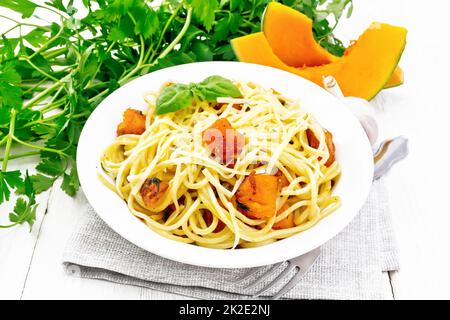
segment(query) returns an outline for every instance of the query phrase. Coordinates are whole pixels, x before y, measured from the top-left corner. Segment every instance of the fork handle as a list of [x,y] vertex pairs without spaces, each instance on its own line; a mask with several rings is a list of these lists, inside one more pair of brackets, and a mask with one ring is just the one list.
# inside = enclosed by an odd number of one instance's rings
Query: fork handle
[[390,170],[393,165],[407,156],[409,152],[408,147],[408,139],[402,136],[400,136],[395,138],[387,140],[381,143],[379,149],[375,152],[374,157],[374,180],[378,179]]

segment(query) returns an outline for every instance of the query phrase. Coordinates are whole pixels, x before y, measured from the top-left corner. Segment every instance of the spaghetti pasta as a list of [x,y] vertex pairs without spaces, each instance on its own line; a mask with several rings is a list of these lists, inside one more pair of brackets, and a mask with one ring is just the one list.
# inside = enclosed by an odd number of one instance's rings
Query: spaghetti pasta
[[[235,98],[221,97],[215,102],[208,102],[195,99],[191,105],[181,110],[161,115],[155,115],[156,102],[159,92],[150,93],[145,98],[148,106],[143,115],[145,119],[145,130],[142,134],[128,133],[119,135],[103,152],[100,161],[105,174],[101,180],[125,200],[131,213],[141,220],[150,228],[165,237],[179,241],[217,249],[244,248],[264,245],[294,235],[310,228],[339,207],[340,198],[332,194],[334,186],[341,173],[339,164],[334,159],[334,147],[330,135],[312,116],[301,109],[298,102],[289,99],[272,89],[267,89],[253,83],[235,81],[234,85],[239,88],[243,97]],[[205,132],[212,128],[219,130],[224,140],[205,140]],[[217,146],[225,147],[225,152],[216,151]],[[230,130],[233,134],[225,136],[224,129]],[[231,153],[232,159],[223,159]],[[311,134],[315,139],[315,143],[311,143]]]

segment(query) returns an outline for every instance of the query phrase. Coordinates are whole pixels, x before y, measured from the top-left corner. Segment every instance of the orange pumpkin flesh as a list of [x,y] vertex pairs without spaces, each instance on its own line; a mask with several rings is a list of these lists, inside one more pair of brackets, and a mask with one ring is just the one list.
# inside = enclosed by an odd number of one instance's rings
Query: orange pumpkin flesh
[[[394,72],[388,82],[385,84],[384,89],[386,89],[396,87],[402,85],[404,82],[404,73],[400,66],[397,66]],[[345,56],[347,56],[352,50],[355,46],[357,42],[358,41],[352,41],[351,45],[345,50],[344,55]]]
[[360,37],[357,43],[348,55],[335,62],[315,67],[294,68],[285,64],[276,56],[263,33],[261,32],[233,39],[231,43],[234,51],[240,61],[259,64],[277,68],[299,75],[323,87],[322,80],[324,76],[333,75],[338,82],[345,96],[354,96],[369,100],[379,92],[392,76],[406,44],[406,36],[407,30],[403,28],[380,23],[373,23]]
[[294,9],[276,2],[271,2],[268,5],[264,14],[262,25],[262,30],[274,52],[283,62],[290,66],[298,67],[309,66],[316,66],[333,62],[338,60],[339,58],[331,54],[317,43],[314,38],[312,30],[312,20],[305,15]]
[[236,204],[238,210],[251,219],[266,219],[272,217],[276,212],[276,200],[278,196],[279,184],[279,180],[277,176],[261,174],[255,174],[253,171],[252,174],[246,177],[238,189],[233,200]]

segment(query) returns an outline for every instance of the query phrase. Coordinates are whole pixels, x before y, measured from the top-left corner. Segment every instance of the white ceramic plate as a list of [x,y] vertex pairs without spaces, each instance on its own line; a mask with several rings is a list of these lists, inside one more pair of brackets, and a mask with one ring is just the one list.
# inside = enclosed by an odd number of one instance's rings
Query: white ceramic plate
[[[276,69],[257,65],[234,62],[207,62],[181,65],[153,72],[134,80],[115,91],[104,100],[91,115],[83,129],[79,144],[77,158],[78,171],[82,188],[88,200],[100,217],[114,230],[126,239],[143,249],[166,258],[190,264],[211,267],[230,268],[253,267],[275,263],[301,255],[321,245],[336,235],[357,215],[367,196],[372,182],[373,172],[373,160],[371,148],[365,133],[358,121],[347,108],[336,98],[315,84],[295,75]],[[151,230],[130,213],[125,202],[101,183],[97,176],[100,169],[99,159],[101,152],[114,140],[116,133],[116,127],[121,121],[123,111],[130,107],[144,110],[146,106],[143,97],[146,92],[158,90],[163,82],[171,80],[183,83],[200,81],[211,75],[218,75],[231,79],[254,82],[266,87],[275,89],[290,98],[301,100],[302,107],[313,114],[323,126],[333,133],[337,160],[342,165],[342,176],[334,192],[342,197],[342,207],[309,230],[280,241],[257,248],[229,250],[210,249],[169,240]]]

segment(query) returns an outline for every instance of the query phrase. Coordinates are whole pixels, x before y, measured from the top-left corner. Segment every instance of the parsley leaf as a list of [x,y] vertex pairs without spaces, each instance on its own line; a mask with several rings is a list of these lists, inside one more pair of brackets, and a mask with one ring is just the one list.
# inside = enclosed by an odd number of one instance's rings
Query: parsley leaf
[[0,6],[2,6],[10,9],[20,13],[22,14],[22,18],[28,18],[32,16],[35,10],[38,6],[32,2],[28,0],[3,0],[0,4]]
[[136,24],[134,28],[134,33],[138,35],[142,35],[146,39],[150,38],[150,37],[159,32],[159,19],[157,13],[152,9],[147,6],[136,8],[131,11],[133,15],[136,20]]
[[38,47],[40,45],[45,42],[45,35],[47,31],[43,29],[37,28],[35,28],[25,36],[24,35],[24,39],[34,47]]
[[30,232],[36,219],[36,214],[37,204],[34,203],[34,199],[28,199],[28,201],[22,198],[18,198],[14,207],[13,212],[10,213],[9,216],[10,221],[14,223],[15,225],[20,224],[26,223],[30,226]]
[[215,19],[215,11],[219,6],[219,2],[216,0],[190,0],[189,2],[193,9],[193,13],[196,18],[203,24],[207,31],[211,30],[213,23]]
[[36,169],[40,172],[53,177],[62,175],[65,172],[67,164],[65,160],[62,157],[59,156],[51,158],[46,158],[42,159],[40,163],[36,166]]
[[19,170],[14,171],[4,172],[0,171],[0,204],[4,202],[9,200],[11,192],[11,189],[24,187],[24,183],[21,177],[21,174]]
[[13,211],[9,215],[9,219],[13,224],[5,227],[10,227],[25,223],[29,223],[30,231],[36,219],[36,212],[37,206],[35,198],[35,194],[30,177],[27,170],[25,177],[22,187],[27,200],[22,197],[17,198]]
[[74,196],[78,190],[80,186],[76,166],[73,166],[70,172],[70,174],[64,174],[64,178],[61,187],[69,196]]
[[45,175],[37,173],[33,175],[29,176],[29,181],[27,186],[27,184],[23,185],[16,189],[16,193],[20,195],[26,194],[30,192],[30,190],[27,190],[27,187],[31,189],[34,194],[39,194],[43,192],[48,190],[54,183],[56,181],[56,177],[49,177]]
[[17,86],[21,81],[21,76],[16,70],[12,62],[8,62],[4,64],[0,64],[0,107],[19,108],[22,104],[22,90]]

